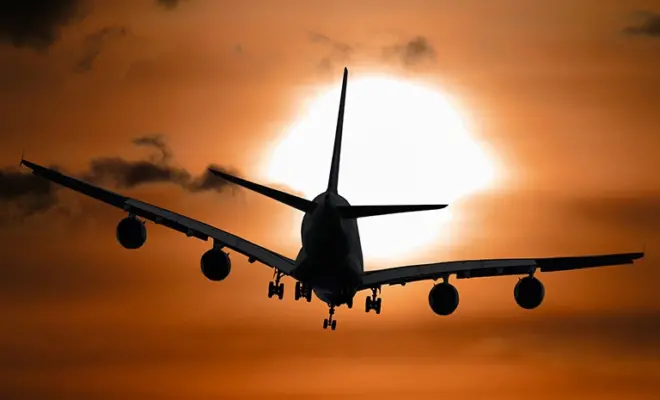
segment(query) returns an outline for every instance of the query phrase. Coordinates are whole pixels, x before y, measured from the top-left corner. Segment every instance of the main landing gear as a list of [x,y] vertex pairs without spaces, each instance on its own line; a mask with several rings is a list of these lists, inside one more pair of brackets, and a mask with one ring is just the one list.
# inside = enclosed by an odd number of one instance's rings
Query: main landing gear
[[311,302],[312,298],[312,289],[303,283],[301,282],[296,282],[295,292],[295,296],[294,296],[296,301],[302,298],[304,298],[307,302]]
[[335,307],[334,305],[329,307],[329,317],[324,320],[323,324],[323,328],[326,329],[330,326],[331,330],[336,330],[336,325],[337,321],[333,319],[333,316],[335,312]]
[[380,290],[379,286],[378,288],[372,288],[372,296],[365,298],[365,312],[369,312],[371,310],[375,310],[376,314],[380,314],[381,308],[382,299],[378,297],[378,293]]
[[284,291],[284,284],[279,282],[284,275],[284,274],[277,270],[275,270],[274,278],[275,277],[274,281],[269,282],[268,297],[271,298],[276,295],[281,301],[283,299]]

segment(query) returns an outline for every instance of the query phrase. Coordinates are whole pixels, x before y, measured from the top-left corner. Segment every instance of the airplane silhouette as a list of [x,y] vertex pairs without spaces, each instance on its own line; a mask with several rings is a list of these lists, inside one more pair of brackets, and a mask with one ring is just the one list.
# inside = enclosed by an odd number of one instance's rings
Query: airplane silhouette
[[357,222],[357,218],[408,212],[443,209],[446,205],[351,205],[337,192],[348,72],[345,67],[328,185],[326,190],[311,201],[213,169],[208,169],[217,177],[266,196],[305,213],[301,229],[302,246],[295,260],[291,259],[208,224],[144,202],[112,192],[23,159],[20,163],[31,169],[33,174],[121,209],[129,214],[117,224],[116,233],[118,242],[127,249],[138,249],[145,243],[147,236],[144,220],[148,220],[205,241],[212,239],[213,247],[201,256],[201,271],[210,281],[223,281],[231,272],[231,261],[224,247],[247,256],[250,263],[258,261],[274,269],[274,279],[269,283],[268,296],[282,299],[284,294],[283,276],[289,276],[296,280],[295,300],[312,301],[312,293],[329,306],[329,316],[323,322],[324,329],[336,330],[335,308],[344,305],[352,309],[354,296],[360,291],[371,290],[372,294],[365,298],[365,311],[381,312],[380,288],[384,285],[402,285],[421,280],[443,281],[433,285],[428,296],[429,306],[435,314],[447,316],[453,313],[459,304],[458,290],[449,283],[449,277],[454,274],[458,279],[510,275],[526,275],[515,284],[514,296],[518,305],[526,310],[540,306],[545,294],[544,286],[534,275],[536,271],[549,272],[613,265],[630,264],[644,256],[644,252],[552,258],[494,259],[443,262],[398,267],[365,272]]

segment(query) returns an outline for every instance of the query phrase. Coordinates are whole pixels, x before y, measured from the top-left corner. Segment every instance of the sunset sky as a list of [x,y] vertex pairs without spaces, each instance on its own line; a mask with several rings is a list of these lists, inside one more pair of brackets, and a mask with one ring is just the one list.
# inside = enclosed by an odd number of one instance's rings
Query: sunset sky
[[[99,399],[201,398],[438,399],[657,399],[660,393],[660,13],[657,1],[401,0],[53,0],[49,2],[15,0],[0,4],[0,272],[0,398]],[[220,182],[205,186],[204,169],[212,163],[249,179],[299,193],[306,191],[269,173],[274,153],[313,102],[329,88],[338,90],[344,65],[350,69],[347,113],[361,113],[351,102],[351,79],[387,75],[400,82],[416,82],[450,99],[463,120],[471,142],[482,151],[495,174],[491,184],[457,199],[444,211],[452,218],[432,220],[433,239],[395,257],[366,260],[366,269],[458,259],[578,255],[646,250],[646,257],[634,265],[539,275],[546,287],[545,303],[534,312],[517,308],[512,295],[516,276],[455,281],[462,302],[451,317],[437,317],[428,306],[429,281],[383,289],[383,313],[363,313],[364,293],[359,293],[353,310],[337,309],[337,332],[321,329],[328,307],[315,298],[311,304],[293,301],[294,282],[287,278],[284,302],[266,297],[272,270],[232,253],[232,274],[223,282],[207,282],[199,268],[199,258],[210,244],[148,223],[148,242],[138,251],[124,251],[114,237],[123,212],[44,182],[17,167],[23,150],[29,160],[93,180],[113,190],[194,217],[294,258],[298,248],[298,211]],[[401,132],[395,143],[413,140],[416,146],[394,149],[377,140],[357,151],[347,136],[344,149],[363,158],[364,170],[342,170],[342,182],[373,175],[383,190],[354,187],[345,197],[395,203],[399,192],[411,193],[410,202],[426,203],[446,200],[415,195],[417,189],[465,175],[468,167],[439,169],[435,161],[409,153],[432,146],[432,138],[413,132]],[[167,164],[167,175],[141,180],[125,173],[135,162]],[[378,158],[403,171],[419,171],[421,178],[406,181],[369,165]],[[327,183],[331,148],[320,147],[318,182]],[[395,220],[384,218],[365,231],[385,237]],[[333,124],[305,134],[327,142],[334,132]],[[299,172],[307,167],[295,154],[286,158]],[[390,124],[395,113],[380,112],[363,108]],[[338,100],[327,111],[336,119]],[[379,236],[362,238],[378,244]]]

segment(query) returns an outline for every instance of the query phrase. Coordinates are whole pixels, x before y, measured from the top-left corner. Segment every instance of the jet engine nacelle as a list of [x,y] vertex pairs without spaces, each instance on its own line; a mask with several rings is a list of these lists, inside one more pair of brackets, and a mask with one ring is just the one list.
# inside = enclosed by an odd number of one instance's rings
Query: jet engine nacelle
[[528,309],[533,309],[539,306],[543,301],[545,292],[544,287],[541,281],[534,277],[529,276],[519,280],[514,289],[514,295],[516,302],[521,308]]
[[201,258],[201,268],[202,272],[206,278],[212,281],[222,281],[228,276],[231,270],[231,262],[227,253],[219,249],[210,249]]
[[459,303],[459,295],[457,289],[452,285],[448,283],[442,283],[436,285],[430,290],[428,298],[430,306],[434,313],[444,316],[452,314],[456,309]]
[[126,217],[119,222],[116,229],[116,236],[119,243],[126,249],[138,249],[146,242],[147,236],[146,228],[143,222],[134,217]]

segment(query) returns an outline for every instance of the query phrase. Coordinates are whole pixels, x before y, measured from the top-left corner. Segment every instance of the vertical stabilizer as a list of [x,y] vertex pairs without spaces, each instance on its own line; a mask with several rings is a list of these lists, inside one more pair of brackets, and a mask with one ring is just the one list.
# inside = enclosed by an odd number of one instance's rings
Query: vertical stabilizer
[[327,192],[332,193],[337,193],[338,182],[340,163],[340,158],[342,139],[346,93],[347,79],[348,71],[346,67],[344,70],[338,117],[333,150],[330,173]]

